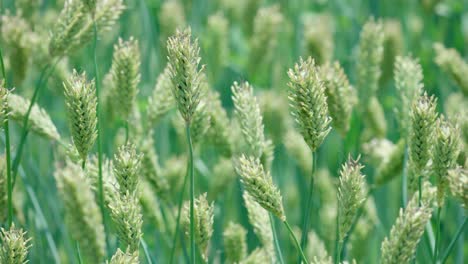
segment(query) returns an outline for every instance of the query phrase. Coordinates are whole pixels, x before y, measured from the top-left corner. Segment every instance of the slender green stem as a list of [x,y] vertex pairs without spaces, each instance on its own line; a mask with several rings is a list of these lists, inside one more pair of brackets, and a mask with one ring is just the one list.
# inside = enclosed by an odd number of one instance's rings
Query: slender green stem
[[194,226],[194,179],[193,158],[193,149],[191,136],[190,131],[190,123],[186,123],[186,133],[189,151],[189,165],[190,187],[190,233],[191,255],[191,263],[196,263],[195,260],[195,247]]
[[[7,227],[11,227],[13,220],[13,212],[12,195],[13,189],[11,173],[11,154],[10,143],[9,122],[8,115],[7,115],[4,122],[5,144],[6,167],[7,175],[7,192],[8,198],[7,196],[8,212],[8,223]],[[6,77],[5,67],[4,65],[2,49],[0,47],[0,58],[1,70],[5,85],[4,89],[8,89],[7,87],[8,85]]]
[[340,218],[339,209],[339,201],[337,201],[337,215],[335,229],[336,238],[335,241],[335,254],[334,263],[337,264],[340,262],[341,253],[342,243],[340,240],[339,227],[339,216]]
[[422,176],[419,176],[418,179],[418,205],[421,206],[422,194]]
[[286,220],[285,219],[284,223],[287,228],[289,232],[291,237],[293,238],[295,245],[296,248],[300,254],[302,259],[304,263],[308,264],[309,263],[299,243],[290,226]]
[[145,257],[148,264],[152,264],[152,262],[151,258],[149,254],[148,247],[144,239],[142,238],[140,238],[140,242],[142,246]]
[[125,142],[127,145],[129,138],[129,124],[128,120],[126,120],[124,125],[125,131]]
[[97,146],[98,154],[97,152],[98,160],[98,188],[99,204],[101,213],[103,217],[104,228],[104,232],[106,239],[106,244],[109,249],[109,243],[107,235],[107,230],[105,210],[104,201],[103,178],[102,161],[102,133],[101,120],[100,103],[100,78],[98,66],[97,61],[97,44],[98,34],[96,21],[93,21],[94,27],[93,57],[94,65],[95,79],[96,97],[97,103],[96,107],[97,123]]
[[333,263],[338,264],[339,264],[341,259],[341,252],[343,249],[343,242],[339,241],[340,240],[337,240],[337,244],[335,254],[335,262]]
[[189,173],[187,168],[187,172],[184,178],[183,186],[181,191],[179,195],[178,208],[177,218],[176,221],[176,225],[173,238],[172,249],[170,255],[170,262],[168,263],[172,264],[174,258],[177,240],[180,227],[180,223],[181,211],[183,201],[183,197],[185,190]]
[[303,216],[303,222],[301,238],[301,248],[305,248],[307,244],[307,235],[309,230],[310,224],[310,217],[313,198],[314,179],[317,163],[317,153],[312,153],[312,174],[310,178],[310,181],[307,199],[306,209]]
[[81,264],[83,263],[81,254],[80,249],[79,242],[76,242],[76,248],[78,263]]
[[439,206],[437,210],[436,221],[436,237],[434,249],[433,262],[435,264],[437,263],[439,251],[440,237],[440,225],[441,211],[441,207]]
[[405,208],[408,199],[407,190],[408,192],[407,183],[408,157],[409,157],[408,151],[408,147],[406,146],[405,148],[403,165],[402,180],[402,208]]
[[458,229],[455,235],[450,243],[448,247],[444,253],[443,257],[441,259],[440,263],[443,264],[446,262],[457,241],[460,237],[467,225],[468,221],[468,217],[465,217],[465,219],[463,223]]
[[59,62],[61,58],[57,58],[53,64],[48,64],[44,67],[36,84],[35,89],[23,121],[23,129],[14,160],[13,159],[12,171],[13,185],[13,189],[16,182],[16,178],[18,171],[19,165],[22,157],[22,153],[29,131],[28,124],[30,115],[33,107],[39,95],[43,82],[47,80],[49,76],[52,72],[55,67],[55,65]]
[[[283,255],[282,257],[281,247],[280,247],[275,226],[274,218],[271,213],[269,213],[270,223],[272,231],[274,241],[275,249],[278,260],[280,264],[284,264]],[[274,260],[273,263],[275,262]]]

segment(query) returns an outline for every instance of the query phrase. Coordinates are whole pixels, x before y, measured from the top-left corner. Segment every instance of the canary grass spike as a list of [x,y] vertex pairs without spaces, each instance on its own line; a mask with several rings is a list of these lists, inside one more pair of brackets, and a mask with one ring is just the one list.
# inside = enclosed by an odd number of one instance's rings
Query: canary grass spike
[[140,240],[142,236],[142,225],[143,223],[140,205],[137,197],[127,191],[126,193],[118,195],[109,203],[110,213],[111,217],[113,220],[117,235],[120,242],[125,250],[134,254],[138,255]]
[[468,170],[465,168],[457,167],[448,171],[448,178],[449,188],[452,196],[453,196],[459,200],[464,208],[468,210]]
[[111,260],[106,262],[108,264],[139,264],[138,255],[133,253],[123,252],[122,250],[118,249],[117,249],[116,253],[112,256]]
[[332,64],[326,64],[320,68],[320,77],[323,81],[325,88],[325,92],[327,99],[328,108],[332,119],[332,126],[338,130],[343,138],[345,136],[349,129],[352,111],[353,107],[357,102],[356,94],[352,86],[351,86],[345,73],[338,61]]
[[455,168],[456,164],[456,160],[460,151],[460,143],[459,128],[448,121],[441,115],[437,121],[434,146],[432,153],[432,163],[433,172],[437,180],[437,202],[439,207],[443,207],[446,190],[448,183],[448,170]]
[[246,240],[247,232],[244,227],[236,223],[230,222],[223,232],[224,247],[226,258],[227,263],[239,263],[246,257],[247,253],[247,245]]
[[186,25],[186,20],[184,12],[184,8],[179,0],[174,0],[170,1],[166,1],[162,2],[160,9],[159,16],[160,29],[161,29],[160,39],[161,43],[166,44],[167,39],[179,30],[183,29]]
[[114,157],[113,167],[113,171],[120,187],[119,192],[120,190],[121,195],[125,195],[128,192],[132,194],[137,190],[137,186],[139,181],[142,155],[137,153],[135,146],[131,144],[127,144],[120,147]]
[[236,178],[236,174],[231,160],[223,157],[219,159],[212,169],[212,175],[214,176],[211,182],[210,186],[209,197],[216,197],[219,195],[224,194],[225,190],[225,187],[232,183]]
[[81,0],[84,4],[84,5],[88,12],[89,12],[94,15],[96,7],[96,5],[98,1],[99,0]]
[[216,80],[219,76],[223,69],[229,57],[229,22],[222,12],[218,12],[209,16],[207,20],[206,31],[207,32],[204,43],[204,50],[209,51],[216,50],[217,52],[213,53],[209,52],[207,57],[209,61],[208,66],[209,64],[211,68],[210,73],[210,80]]
[[176,34],[168,39],[167,44],[168,59],[170,76],[172,84],[172,92],[181,115],[186,123],[191,123],[192,119],[200,101],[200,95],[202,87],[202,79],[203,67],[200,66],[200,61],[198,40],[192,40],[191,31],[190,28],[183,31],[177,30]]
[[148,100],[147,117],[151,123],[150,128],[157,124],[160,119],[175,106],[175,102],[172,93],[172,83],[170,77],[170,73],[169,68],[170,67],[166,66],[162,73],[158,77],[155,86],[151,95]]
[[9,264],[23,264],[28,262],[27,257],[29,249],[31,246],[31,239],[26,236],[26,232],[18,228],[17,229],[13,223],[9,230],[2,228],[0,231],[0,263]]
[[7,178],[6,159],[5,155],[1,155],[0,158],[0,223],[2,223],[6,222],[8,214],[8,193]]
[[355,160],[349,157],[347,162],[343,166],[340,172],[340,177],[338,186],[339,216],[339,238],[341,242],[343,241],[350,229],[354,219],[357,214],[359,209],[365,201],[367,194],[367,189],[365,177],[361,172],[362,166],[359,162],[359,158]]
[[385,264],[401,264],[410,263],[414,256],[416,249],[421,237],[424,233],[425,227],[432,215],[432,203],[436,195],[436,190],[429,185],[426,181],[422,189],[422,193],[421,206],[418,205],[419,198],[417,193],[413,196],[405,209],[400,209],[399,215],[388,236],[384,240],[381,247],[382,253],[381,263]]
[[210,124],[205,137],[210,138],[211,142],[216,148],[222,156],[230,157],[233,151],[234,143],[232,137],[232,133],[230,130],[230,120],[225,109],[224,108],[220,99],[220,95],[218,92],[210,90],[207,96],[208,97],[206,101],[208,105],[207,110],[209,116]]
[[[203,259],[206,261],[208,260],[208,250],[209,242],[213,233],[214,209],[214,204],[213,202],[210,204],[207,199],[207,194],[205,193],[198,197],[195,201],[194,212],[194,229],[195,239],[197,244],[199,248]],[[187,235],[189,235],[190,229],[190,219],[189,212],[190,210],[188,202],[185,203],[183,214],[183,223],[185,226]]]
[[383,57],[383,51],[384,33],[381,21],[377,21],[373,18],[370,18],[364,25],[360,34],[357,62],[356,68],[357,72],[357,87],[359,94],[359,98],[366,98],[375,95],[378,89],[379,81],[381,74],[381,64]]
[[251,195],[246,191],[244,191],[243,194],[244,203],[248,213],[249,222],[253,227],[254,232],[259,239],[262,245],[270,258],[271,259],[275,258],[273,235],[271,227],[270,219],[268,211],[264,209],[261,205],[257,203]]
[[293,125],[291,117],[288,112],[288,100],[286,96],[283,96],[283,92],[278,93],[277,91],[270,90],[261,92],[258,98],[261,111],[263,117],[263,121],[265,128],[265,134],[270,137],[275,145],[280,144],[287,130]]
[[383,55],[381,65],[381,69],[382,73],[380,79],[380,86],[384,85],[392,78],[394,71],[393,72],[396,59],[401,55],[404,47],[402,28],[400,21],[395,19],[384,19],[383,24],[384,37],[383,46]]
[[450,75],[452,79],[456,82],[465,96],[468,96],[468,64],[456,50],[451,48],[448,49],[439,43],[434,43],[434,49],[436,54],[435,61],[444,71]]
[[411,123],[410,117],[412,104],[417,97],[422,93],[423,85],[423,75],[421,67],[417,59],[414,59],[410,57],[399,57],[396,58],[394,72],[395,86],[398,92],[399,100],[399,104],[396,112],[399,118],[399,125],[404,137],[408,136],[409,130]]
[[72,237],[75,240],[81,245],[87,245],[80,248],[83,259],[87,262],[101,261],[105,254],[105,239],[103,221],[100,211],[93,193],[91,189],[90,181],[86,177],[84,172],[80,166],[69,161],[67,161],[65,168],[57,168],[55,172],[55,177],[60,195],[63,201],[65,210],[65,220]]
[[247,81],[240,84],[235,81],[231,88],[233,96],[232,97],[235,109],[235,115],[240,125],[241,129],[247,148],[249,154],[258,158],[262,156],[265,141],[263,120],[257,99],[254,95],[252,86]]
[[293,116],[298,124],[299,131],[313,152],[321,145],[325,137],[327,136],[331,129],[330,125],[331,121],[328,108],[327,101],[325,94],[325,88],[319,74],[318,69],[315,65],[314,61],[310,57],[306,60],[300,59],[293,69],[289,69],[288,74],[290,79],[289,85],[289,98]]
[[394,148],[390,152],[387,158],[379,164],[377,168],[375,181],[376,185],[382,185],[388,182],[393,179],[400,174],[403,168],[404,156],[405,148],[406,144],[404,139],[400,139]]
[[384,110],[382,105],[377,98],[378,97],[373,96],[367,100],[368,107],[366,109],[364,119],[367,123],[369,131],[372,137],[381,138],[385,138],[387,130],[387,126],[385,116]]
[[10,112],[8,103],[10,92],[5,86],[5,82],[6,81],[2,80],[0,82],[0,124],[2,127],[3,129],[3,124],[8,120]]
[[315,231],[310,231],[308,235],[308,242],[306,250],[306,254],[308,259],[313,259],[315,258],[321,261],[326,261],[329,257],[324,243],[316,233]]
[[418,180],[418,177],[423,177],[424,171],[430,158],[430,152],[434,136],[434,126],[437,118],[436,107],[436,100],[434,97],[430,97],[425,93],[415,100],[412,105],[410,115],[410,128],[408,141],[409,153],[409,166],[411,172],[409,175],[409,187],[411,191],[415,191]]
[[269,254],[266,249],[262,248],[257,248],[251,252],[246,258],[239,262],[241,264],[249,264],[266,263],[270,263],[271,261],[270,257],[269,259]]
[[66,103],[69,119],[70,128],[74,144],[82,160],[86,161],[87,156],[94,144],[97,136],[97,116],[96,112],[97,102],[95,90],[94,81],[87,82],[85,73],[79,74],[74,70],[72,75],[69,80],[64,83],[64,90]]
[[123,120],[128,120],[135,105],[135,102],[138,91],[138,85],[140,81],[140,52],[138,46],[138,41],[131,37],[127,42],[119,38],[118,42],[114,47],[114,51],[111,70],[112,78],[112,82],[114,85],[115,98],[117,105],[117,111],[120,113]]
[[303,37],[304,39],[302,44],[304,49],[305,55],[310,56],[315,60],[318,65],[322,65],[330,61],[333,55],[334,47],[333,35],[334,33],[333,17],[329,14],[326,13],[320,14],[307,13],[302,19],[303,29]]
[[240,177],[245,189],[253,198],[256,202],[260,204],[263,208],[272,213],[282,221],[286,220],[283,207],[281,194],[277,187],[273,184],[272,178],[269,172],[265,172],[259,159],[252,157],[247,158],[247,157],[243,155],[236,161],[235,168]]
[[[47,112],[36,104],[34,104],[31,110],[29,117],[28,128],[32,131],[43,137],[56,141],[60,140],[60,136],[55,126]],[[10,93],[8,97],[9,117],[13,120],[22,124],[27,113],[30,101],[18,95]]]

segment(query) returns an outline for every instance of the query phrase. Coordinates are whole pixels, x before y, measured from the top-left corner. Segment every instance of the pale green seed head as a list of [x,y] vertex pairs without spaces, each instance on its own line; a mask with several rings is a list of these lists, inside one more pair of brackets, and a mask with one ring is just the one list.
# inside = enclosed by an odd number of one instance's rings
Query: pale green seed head
[[59,193],[64,205],[65,213],[65,221],[72,238],[82,245],[80,249],[85,262],[102,260],[105,254],[105,238],[103,220],[93,192],[92,191],[90,181],[86,178],[85,173],[80,166],[69,161],[67,161],[65,168],[57,168],[55,172],[55,176]]
[[307,58],[309,56],[313,58],[318,65],[324,64],[330,61],[333,55],[334,47],[333,35],[335,30],[333,22],[333,18],[330,14],[324,13],[315,14],[311,13],[307,13],[302,17],[303,31],[303,42],[304,54]]
[[385,138],[387,131],[387,125],[385,117],[385,113],[382,105],[379,101],[377,97],[373,96],[373,97],[367,99],[367,107],[364,112],[364,120],[366,127],[366,131],[365,129],[363,138],[369,137],[374,138],[374,137],[379,138]]
[[[195,199],[194,204],[194,236],[203,258],[206,262],[208,259],[208,250],[209,242],[213,233],[214,209],[214,203],[209,203],[207,199],[207,194],[205,193]],[[184,207],[183,216],[183,223],[185,226],[187,235],[191,234],[190,233],[190,209],[189,204],[190,203],[186,202]]]
[[402,54],[404,46],[403,37],[402,26],[399,20],[393,19],[385,19],[383,22],[384,39],[383,44],[383,48],[384,50],[381,65],[382,74],[381,75],[379,84],[381,86],[386,84],[393,77],[394,69],[396,58]]
[[258,158],[242,156],[236,161],[235,167],[236,171],[241,177],[241,181],[243,184],[245,189],[253,198],[256,202],[260,204],[263,208],[277,216],[280,220],[285,221],[286,217],[284,211],[282,201],[282,197],[278,188],[275,186],[269,173],[264,171],[263,166]]
[[351,86],[345,73],[338,61],[332,64],[328,63],[319,68],[320,77],[323,81],[329,112],[332,119],[332,126],[338,130],[343,138],[345,136],[349,129],[352,112],[354,106],[357,102],[356,93],[353,87]]
[[464,168],[458,167],[448,171],[448,179],[449,187],[451,195],[458,199],[462,205],[466,210],[468,207],[468,172],[467,168]]
[[395,147],[390,151],[388,157],[383,160],[377,168],[375,182],[376,185],[382,185],[390,181],[400,175],[403,168],[403,164],[405,148],[406,144],[404,139],[400,139],[397,143]]
[[365,177],[361,172],[363,166],[359,163],[359,159],[355,160],[349,157],[347,162],[343,166],[340,172],[340,178],[338,186],[339,216],[339,237],[341,241],[343,241],[350,229],[354,219],[357,214],[358,210],[363,204],[367,195],[367,187]]
[[114,51],[111,70],[115,95],[114,100],[116,100],[117,106],[115,110],[120,113],[122,120],[128,120],[134,108],[136,97],[138,93],[138,85],[140,81],[140,52],[138,46],[138,41],[132,37],[127,41],[119,39],[117,44],[114,47]]
[[246,241],[247,231],[245,228],[238,224],[231,222],[230,221],[228,225],[225,229],[223,233],[224,248],[226,256],[227,263],[238,263],[246,257],[247,253],[247,245]]
[[137,197],[127,191],[126,193],[118,195],[109,203],[110,214],[114,224],[119,241],[124,249],[128,252],[138,255],[140,240],[142,236],[142,225],[143,223],[140,204]]
[[448,170],[455,168],[458,155],[460,151],[460,144],[459,127],[446,120],[442,115],[437,121],[434,146],[432,153],[432,168],[437,180],[437,201],[439,206],[443,206],[445,198],[444,199],[448,183]]
[[328,259],[329,258],[329,254],[328,254],[324,243],[315,231],[310,231],[308,234],[308,240],[307,247],[304,252],[309,260],[316,258],[317,260],[324,261]]
[[5,86],[5,82],[6,81],[2,80],[0,82],[0,126],[4,127],[3,126],[3,124],[8,120],[9,114],[8,99],[10,92]]
[[381,21],[377,21],[373,18],[370,18],[364,25],[360,34],[357,62],[356,68],[357,72],[357,87],[359,94],[359,98],[364,98],[375,95],[378,89],[379,81],[381,74],[381,63],[383,58],[384,46],[383,48],[384,36],[383,27]]
[[159,21],[161,30],[161,34],[160,39],[162,43],[166,43],[167,39],[174,34],[179,30],[183,29],[186,25],[186,20],[184,12],[184,8],[179,0],[171,0],[162,2],[159,14]]
[[125,195],[128,192],[132,194],[136,192],[138,183],[139,181],[142,155],[136,152],[135,146],[131,144],[127,144],[120,147],[114,157],[113,166],[113,171],[116,179],[120,187],[119,191],[121,195]]
[[172,92],[181,115],[186,123],[190,124],[200,102],[200,98],[202,87],[202,78],[203,68],[200,64],[199,48],[197,39],[192,40],[191,29],[189,28],[183,31],[177,30],[175,35],[169,38],[167,42],[168,61],[169,65],[170,76],[172,83]]
[[411,57],[402,57],[398,56],[395,61],[394,74],[395,86],[399,96],[399,102],[398,107],[395,111],[397,114],[401,132],[406,139],[408,135],[411,124],[411,119],[410,119],[412,104],[416,98],[421,95],[423,87],[423,75],[421,67],[418,60]]
[[240,262],[238,263],[243,264],[250,264],[265,263],[269,263],[272,261],[270,257],[270,254],[267,249],[263,248],[256,248],[255,250],[250,253],[247,257]]
[[423,190],[421,202],[421,206],[419,206],[419,195],[415,193],[405,209],[400,209],[400,213],[388,236],[384,240],[381,247],[382,253],[381,262],[384,264],[393,264],[410,263],[413,258],[416,251],[416,248],[424,232],[426,226],[432,215],[432,203],[436,195],[436,190],[427,183],[423,184]]
[[13,223],[9,230],[2,228],[0,232],[0,262],[6,264],[23,264],[28,262],[27,259],[28,251],[31,246],[31,239],[26,236],[26,232],[18,228],[17,229]]
[[288,153],[297,164],[300,169],[302,170],[305,175],[311,175],[312,171],[312,154],[307,144],[299,133],[292,129],[289,129],[285,135],[283,139],[283,143]]
[[247,81],[239,84],[235,81],[231,89],[233,94],[232,98],[234,103],[236,118],[240,125],[244,140],[246,144],[246,152],[250,155],[259,158],[262,156],[265,141],[263,119],[257,99],[254,95],[252,86]]
[[6,164],[5,155],[1,155],[0,158],[0,222],[3,223],[6,221],[8,214],[8,194],[7,175]]
[[151,95],[148,100],[147,117],[149,119],[149,123],[153,128],[159,122],[161,118],[173,108],[175,107],[175,103],[174,98],[172,94],[172,83],[170,77],[169,67],[167,65],[161,74],[158,76],[155,87],[154,87]]
[[74,144],[81,157],[82,160],[86,160],[87,156],[94,144],[97,137],[97,116],[96,112],[97,102],[94,81],[87,82],[85,73],[79,74],[74,70],[72,76],[63,84],[66,104],[69,120],[69,124]]
[[467,96],[468,94],[468,64],[456,50],[452,48],[448,48],[444,47],[441,43],[435,43],[434,48],[436,55],[435,60],[436,64],[444,70],[456,83],[460,88],[464,95]]
[[118,248],[116,252],[112,257],[111,260],[106,262],[108,264],[138,264],[140,263],[138,259],[138,254],[131,253],[127,252],[124,253],[121,249]]
[[234,147],[234,141],[232,135],[230,120],[225,109],[222,105],[220,98],[220,94],[218,92],[210,90],[207,96],[208,97],[206,101],[208,105],[207,107],[207,111],[210,118],[210,124],[207,132],[205,137],[210,139],[210,142],[206,142],[212,144],[213,144],[217,151],[222,155],[226,157],[230,157],[233,151]]
[[320,146],[325,138],[331,130],[330,124],[332,119],[329,115],[327,100],[325,93],[325,87],[320,77],[318,69],[315,65],[314,61],[309,57],[305,62],[301,57],[299,63],[295,64],[294,69],[289,69],[288,73],[290,80],[288,84],[289,88],[289,98],[293,116],[298,126],[299,131],[313,152]]

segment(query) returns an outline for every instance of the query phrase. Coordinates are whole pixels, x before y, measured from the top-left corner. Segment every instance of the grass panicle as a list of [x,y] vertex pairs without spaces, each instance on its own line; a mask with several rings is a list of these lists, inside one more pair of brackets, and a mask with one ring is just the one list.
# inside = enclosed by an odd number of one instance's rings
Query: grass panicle
[[229,222],[228,226],[225,229],[223,233],[224,248],[226,257],[226,261],[229,263],[239,263],[246,258],[247,254],[247,244],[246,240],[247,236],[247,230],[240,225],[232,222]]
[[333,35],[335,30],[333,23],[333,18],[329,14],[323,13],[321,14],[307,13],[302,17],[303,31],[303,41],[302,43],[305,55],[314,58],[315,62],[319,65],[321,65],[331,61],[333,55],[334,49],[334,42]]
[[60,196],[63,201],[65,212],[65,220],[72,237],[76,241],[81,245],[83,245],[80,249],[84,261],[102,261],[105,255],[105,238],[103,222],[100,210],[96,202],[95,196],[92,191],[90,181],[86,178],[85,173],[80,166],[67,160],[65,167],[56,169],[55,177]]
[[[214,203],[209,203],[207,199],[207,194],[205,193],[198,197],[195,201],[194,212],[194,233],[196,242],[202,257],[206,261],[208,261],[209,251],[208,253],[210,239],[213,233],[214,211]],[[190,232],[189,224],[190,226],[190,220],[189,213],[190,209],[187,201],[184,207],[183,214],[183,224],[185,224],[187,236]]]
[[147,117],[149,120],[150,127],[156,125],[161,118],[173,108],[175,107],[175,103],[174,98],[172,94],[172,83],[170,77],[170,73],[169,68],[170,67],[166,66],[163,71],[158,77],[154,88],[151,95],[148,100]]
[[404,210],[400,209],[399,215],[388,236],[383,240],[381,248],[382,252],[382,256],[381,260],[383,264],[389,264],[393,263],[397,264],[406,263],[410,263],[414,257],[416,250],[416,248],[424,232],[426,226],[432,215],[432,204],[436,196],[436,192],[435,188],[431,187],[429,183],[425,183],[422,190],[421,206],[419,204],[419,195],[417,194],[413,195],[407,206]]
[[405,140],[401,139],[396,143],[396,146],[389,152],[388,156],[386,155],[384,160],[380,162],[377,168],[375,180],[375,185],[382,185],[390,181],[396,177],[400,174],[403,168],[405,147]]
[[441,43],[435,43],[434,48],[436,55],[434,59],[437,65],[443,69],[456,83],[460,88],[464,95],[467,96],[468,94],[468,64],[456,50],[452,48],[448,48],[444,47]]
[[113,171],[116,179],[119,185],[119,191],[121,195],[126,195],[127,191],[128,193],[133,194],[136,192],[138,183],[139,181],[142,157],[144,157],[141,154],[137,153],[135,146],[132,144],[128,144],[120,147],[114,157],[113,166]]
[[468,208],[468,172],[466,168],[456,167],[456,168],[449,170],[447,179],[449,184],[449,188],[451,195],[460,201],[462,205],[465,209]]
[[31,238],[28,238],[26,232],[22,229],[18,228],[13,224],[9,230],[2,228],[0,231],[0,262],[7,264],[23,264],[28,262],[27,258],[29,249],[32,245]]
[[82,160],[86,162],[87,156],[95,143],[97,136],[97,116],[96,112],[97,102],[94,83],[93,81],[87,82],[85,73],[80,74],[74,71],[71,77],[67,82],[64,83],[65,98],[69,120],[70,128],[74,144]]
[[299,131],[302,135],[312,151],[316,151],[331,130],[330,124],[332,119],[329,115],[327,100],[325,93],[325,87],[319,74],[319,70],[313,59],[309,57],[307,60],[300,59],[293,69],[289,69],[288,74],[290,81],[288,84],[289,88],[289,98],[292,109],[292,114],[298,126]]
[[200,102],[200,97],[202,86],[202,79],[203,67],[199,65],[201,59],[199,55],[200,50],[198,44],[198,39],[192,40],[191,28],[184,30],[177,30],[176,34],[168,39],[167,44],[168,59],[170,76],[172,83],[172,92],[181,115],[186,123],[191,123],[193,117]]
[[139,264],[138,255],[126,252],[121,251],[123,250],[117,249],[116,253],[112,256],[111,260],[106,262],[108,264]]

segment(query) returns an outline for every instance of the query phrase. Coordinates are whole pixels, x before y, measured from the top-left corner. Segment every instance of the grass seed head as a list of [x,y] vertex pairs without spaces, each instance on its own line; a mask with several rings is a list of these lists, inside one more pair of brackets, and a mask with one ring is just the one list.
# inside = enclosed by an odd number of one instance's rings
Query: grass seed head
[[131,144],[127,144],[120,147],[114,157],[113,167],[113,171],[120,187],[120,192],[123,196],[128,192],[132,194],[136,192],[139,179],[141,171],[140,172],[141,165],[142,155],[137,152],[135,146]]
[[292,110],[292,114],[298,125],[298,129],[313,152],[320,146],[331,129],[330,125],[331,121],[328,108],[327,99],[325,93],[325,87],[320,77],[318,69],[310,56],[307,60],[300,59],[293,69],[289,69],[288,74],[290,79],[289,85],[289,99]]
[[320,14],[316,14],[308,13],[302,18],[303,28],[303,35],[304,39],[302,44],[305,51],[305,55],[314,58],[315,62],[319,65],[325,64],[330,61],[333,55],[334,47],[333,35],[335,30],[333,23],[333,19],[331,15],[326,13]]
[[173,108],[175,107],[175,103],[174,98],[172,94],[172,83],[170,77],[170,73],[169,68],[170,67],[166,66],[162,73],[158,77],[156,83],[151,95],[148,100],[147,117],[151,126],[152,127],[158,123],[161,118]]
[[31,239],[27,237],[26,232],[18,228],[17,229],[13,223],[9,230],[2,228],[0,232],[0,262],[7,264],[23,264],[28,262],[27,259],[28,251],[31,246]]
[[74,144],[82,159],[82,160],[86,160],[87,156],[94,144],[97,137],[97,116],[96,112],[97,102],[94,81],[87,82],[85,73],[79,74],[74,70],[70,79],[63,84],[67,109],[68,111],[70,128]]
[[116,252],[112,257],[110,261],[106,262],[108,264],[139,264],[138,255],[134,253],[124,252],[122,251],[118,248]]
[[246,241],[247,235],[247,230],[240,225],[232,222],[230,222],[223,232],[224,247],[226,256],[226,261],[229,263],[239,263],[246,257],[247,253],[247,245]]
[[461,202],[462,206],[466,209],[468,209],[468,172],[467,168],[455,167],[457,168],[452,169],[448,171],[448,181],[451,194]]
[[468,63],[464,61],[462,57],[455,49],[449,48],[444,47],[441,43],[434,43],[434,49],[436,54],[435,59],[436,64],[444,70],[456,83],[460,88],[464,95],[467,96],[468,94]]

